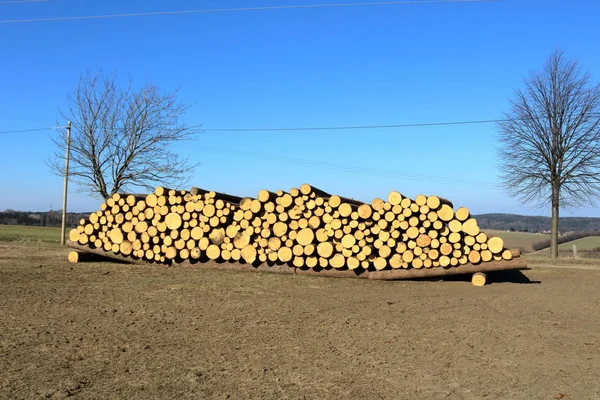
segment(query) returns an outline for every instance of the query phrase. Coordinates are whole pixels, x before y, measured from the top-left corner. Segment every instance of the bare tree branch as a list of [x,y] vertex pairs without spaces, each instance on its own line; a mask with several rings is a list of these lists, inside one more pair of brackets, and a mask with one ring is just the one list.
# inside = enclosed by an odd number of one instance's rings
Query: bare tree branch
[[[136,187],[151,188],[159,184],[176,186],[184,181],[195,165],[171,151],[171,146],[177,142],[195,139],[199,131],[185,124],[181,120],[188,107],[176,100],[177,92],[163,93],[154,85],[149,83],[140,88],[135,88],[131,82],[123,89],[117,86],[116,77],[99,73],[93,74],[89,73],[81,77],[76,88],[68,97],[68,108],[60,111],[61,117],[72,121],[71,144],[71,164],[69,173],[81,190],[90,192],[105,199],[120,191],[131,190]],[[62,132],[52,139],[57,149],[47,162],[54,174],[64,175],[63,160],[67,133]]]
[[515,98],[511,103],[511,108],[505,115],[505,121],[499,123],[499,154],[502,182],[508,193],[526,203],[550,204],[552,209],[552,257],[558,257],[558,220],[560,207],[575,207],[587,204],[593,205],[600,194],[600,84],[592,84],[589,74],[582,72],[578,62],[567,60],[562,51],[554,51],[541,70],[533,73],[524,81],[524,89],[515,91]]

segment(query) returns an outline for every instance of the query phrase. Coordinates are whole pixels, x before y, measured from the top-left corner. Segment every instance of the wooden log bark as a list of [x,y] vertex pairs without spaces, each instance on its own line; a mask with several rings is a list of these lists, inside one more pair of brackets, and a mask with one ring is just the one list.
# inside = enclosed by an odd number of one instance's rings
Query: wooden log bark
[[99,254],[95,254],[90,252],[84,251],[79,251],[70,251],[67,256],[67,260],[71,263],[91,262],[100,261],[105,261],[109,259],[109,258]]
[[92,254],[106,258],[118,261],[137,264],[146,264],[146,261],[138,258],[130,257],[126,257],[119,254],[115,254],[108,252],[103,249],[93,249],[87,246],[76,243],[69,240],[65,244],[67,247],[75,249],[83,252]]
[[378,280],[396,280],[435,277],[449,275],[470,274],[478,272],[484,272],[504,270],[520,270],[527,269],[527,261],[522,258],[516,258],[509,261],[493,261],[476,265],[468,263],[460,266],[447,268],[435,268],[414,270],[416,269],[400,270],[374,271],[369,273],[369,279]]

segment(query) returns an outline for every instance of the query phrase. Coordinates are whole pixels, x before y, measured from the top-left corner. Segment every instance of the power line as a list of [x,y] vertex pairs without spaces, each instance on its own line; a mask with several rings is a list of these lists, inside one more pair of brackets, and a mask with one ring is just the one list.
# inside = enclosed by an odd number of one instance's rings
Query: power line
[[[501,186],[492,183],[472,180],[440,177],[420,174],[412,174],[403,172],[364,167],[339,164],[321,161],[315,161],[303,159],[249,152],[202,145],[187,144],[186,148],[197,149],[218,154],[231,155],[267,161],[274,161],[280,163],[312,167],[317,167],[323,169],[334,170],[353,173],[391,177],[435,183],[474,187],[486,189],[497,189]],[[57,127],[51,127],[5,131],[1,131],[0,134],[21,133],[33,132],[66,128],[66,126],[59,126]]]
[[448,178],[427,175],[415,174],[365,167],[355,166],[319,161],[314,161],[302,159],[241,151],[202,145],[186,145],[186,149],[190,148],[197,149],[216,154],[231,155],[267,161],[274,161],[280,163],[289,164],[312,167],[317,167],[323,169],[334,170],[353,173],[360,173],[368,175],[374,175],[435,183],[474,187],[485,189],[499,189],[500,185],[491,183],[464,179]]
[[[351,130],[374,129],[386,129],[437,126],[466,125],[473,124],[479,124],[509,121],[508,119],[493,119],[489,120],[454,121],[444,122],[419,123],[405,124],[377,125],[336,126],[320,127],[290,127],[268,128],[202,128],[202,125],[194,125],[189,128],[199,128],[203,132],[253,132],[298,131],[338,130]],[[50,128],[40,128],[27,130],[23,130],[0,132],[0,134],[36,131],[52,129],[64,128],[66,127],[54,127]]]
[[34,132],[38,131],[55,130],[59,129],[66,128],[66,126],[60,126],[56,127],[52,127],[38,128],[30,129],[18,130],[4,131],[0,131],[0,134],[8,134],[17,133]]
[[[375,129],[387,129],[419,127],[444,126],[460,125],[483,124],[516,121],[522,121],[532,119],[530,118],[514,118],[510,119],[499,119],[477,120],[455,121],[436,122],[424,123],[397,124],[383,125],[366,125],[317,127],[287,127],[265,128],[212,128],[202,129],[203,132],[233,132],[288,131],[307,131],[330,130],[352,130]],[[600,116],[600,113],[587,113],[591,116]]]
[[[338,126],[318,127],[291,127],[269,128],[202,128],[202,125],[194,125],[189,128],[199,128],[203,132],[262,132],[291,131],[308,131],[331,130],[351,130],[374,129],[387,129],[402,128],[417,127],[440,126],[479,124],[511,121],[508,119],[492,119],[490,120],[453,121],[445,122],[417,123],[407,124],[375,125]],[[66,127],[58,127],[56,128],[41,128],[28,130],[24,130],[0,132],[0,134],[7,133],[14,133],[64,128]]]
[[325,130],[348,130],[371,129],[385,129],[400,128],[417,127],[440,126],[458,125],[479,124],[502,122],[511,121],[507,119],[495,119],[491,120],[460,121],[444,122],[421,123],[405,124],[377,125],[338,126],[320,127],[293,127],[271,128],[229,128],[201,129],[205,132],[244,132],[267,131],[302,131]]
[[182,10],[176,11],[168,11],[137,13],[109,14],[105,15],[95,15],[64,17],[57,17],[26,19],[6,20],[0,20],[0,23],[6,24],[11,23],[26,23],[41,22],[64,21],[95,19],[124,18],[133,17],[192,14],[252,11],[286,10],[299,9],[333,8],[350,7],[384,6],[399,5],[433,4],[446,3],[482,3],[504,1],[502,0],[422,0],[420,1],[390,1],[374,2],[352,3],[334,3],[318,4],[275,6],[249,7],[210,9]]
[[[379,125],[357,125],[335,126],[305,127],[287,127],[265,128],[203,128],[203,125],[197,125],[189,126],[189,128],[198,128],[203,132],[265,132],[288,131],[305,131],[350,130],[379,129],[393,129],[422,127],[441,126],[466,125],[496,123],[500,122],[521,121],[533,119],[529,117],[526,118],[498,119],[476,120],[451,121],[420,123]],[[11,131],[0,132],[0,134],[26,132],[66,128],[66,126],[60,126],[58,127],[53,127],[32,129]],[[586,113],[590,116],[600,116],[600,113]]]

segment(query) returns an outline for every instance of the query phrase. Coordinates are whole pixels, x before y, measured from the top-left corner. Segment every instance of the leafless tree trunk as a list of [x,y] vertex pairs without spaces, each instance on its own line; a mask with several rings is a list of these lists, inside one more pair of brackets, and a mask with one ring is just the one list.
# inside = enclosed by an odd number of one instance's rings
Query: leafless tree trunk
[[[199,131],[181,122],[187,107],[176,100],[177,91],[170,93],[160,93],[156,86],[149,83],[136,90],[131,83],[126,89],[119,88],[115,77],[88,73],[80,78],[78,85],[68,98],[68,109],[60,111],[63,120],[72,120],[71,147],[71,165],[69,174],[82,191],[88,191],[105,199],[120,191],[131,190],[135,187],[151,188],[157,184],[180,185],[194,166],[170,149],[177,142],[194,139]],[[64,176],[63,160],[67,135],[63,133],[52,138],[57,148],[49,162],[52,171],[59,175]]]
[[510,111],[505,114],[505,120],[499,123],[501,145],[499,151],[502,180],[507,192],[526,203],[535,202],[539,205],[550,204],[552,214],[551,257],[558,258],[559,211],[562,206],[574,207],[586,204],[593,205],[600,192],[600,84],[591,84],[589,74],[581,72],[578,62],[567,60],[562,51],[555,51],[549,58],[543,68],[526,79],[522,90],[517,90]]

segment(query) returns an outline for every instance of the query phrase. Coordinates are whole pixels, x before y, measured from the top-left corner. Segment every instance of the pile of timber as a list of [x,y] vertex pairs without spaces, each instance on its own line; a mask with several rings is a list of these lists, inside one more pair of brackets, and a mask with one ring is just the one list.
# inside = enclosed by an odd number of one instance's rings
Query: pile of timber
[[451,202],[436,196],[419,195],[411,199],[396,191],[390,192],[386,199],[375,198],[370,204],[324,192],[306,183],[287,192],[261,190],[256,198],[242,197],[195,188],[189,190],[176,190],[159,187],[152,193],[145,195],[114,195],[69,233],[70,241],[81,247],[136,260],[167,264],[205,262],[209,260],[275,265],[287,264],[291,267],[318,270],[336,269],[376,271],[399,269],[421,269],[450,268],[468,264],[475,265],[492,261],[512,260],[513,252],[504,248],[502,238],[488,236],[482,232],[466,207],[455,209]]

